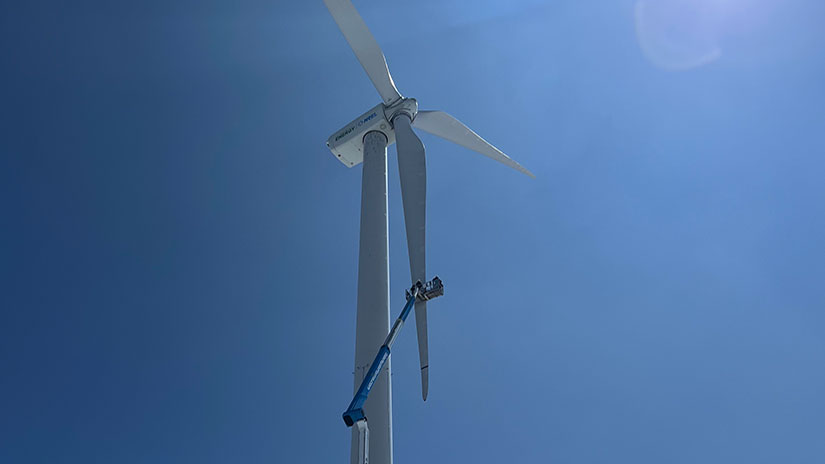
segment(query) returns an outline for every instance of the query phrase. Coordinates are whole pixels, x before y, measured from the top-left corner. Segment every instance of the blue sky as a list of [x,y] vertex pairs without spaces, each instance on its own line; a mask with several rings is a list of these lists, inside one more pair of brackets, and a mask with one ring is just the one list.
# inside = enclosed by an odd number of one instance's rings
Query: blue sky
[[[393,355],[395,462],[490,462],[637,463],[825,462],[825,185],[825,53],[825,4],[814,0],[472,2],[383,0],[354,2],[385,52],[398,89],[425,108],[447,110],[538,175],[534,180],[427,134],[420,135],[428,150],[428,272],[443,277],[447,295],[430,306],[430,399],[421,403],[414,331],[402,332]],[[0,7],[1,96],[0,217],[0,462],[347,462],[349,435],[339,416],[351,399],[360,170],[344,168],[323,145],[331,133],[380,100],[321,2],[186,2],[13,3]],[[392,318],[400,311],[409,277],[396,163],[391,147],[389,180]]]

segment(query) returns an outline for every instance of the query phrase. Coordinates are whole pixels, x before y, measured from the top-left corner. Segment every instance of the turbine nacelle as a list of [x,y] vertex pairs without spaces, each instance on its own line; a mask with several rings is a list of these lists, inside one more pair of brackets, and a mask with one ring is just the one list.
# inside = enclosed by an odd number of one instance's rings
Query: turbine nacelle
[[353,167],[363,162],[363,139],[368,132],[375,131],[383,133],[387,137],[388,145],[395,143],[395,135],[393,119],[400,114],[406,114],[412,122],[418,112],[418,105],[416,100],[412,98],[404,98],[390,106],[380,103],[349,123],[329,137],[326,143],[333,155],[347,167]]

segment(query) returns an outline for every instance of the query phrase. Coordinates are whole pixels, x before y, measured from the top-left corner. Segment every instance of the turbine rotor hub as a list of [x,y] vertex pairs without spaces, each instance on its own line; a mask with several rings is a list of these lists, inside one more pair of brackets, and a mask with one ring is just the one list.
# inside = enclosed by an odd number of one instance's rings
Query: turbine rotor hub
[[384,112],[386,119],[392,123],[395,117],[401,114],[407,115],[411,121],[414,119],[418,111],[418,106],[417,101],[413,98],[403,98],[391,106],[385,107]]

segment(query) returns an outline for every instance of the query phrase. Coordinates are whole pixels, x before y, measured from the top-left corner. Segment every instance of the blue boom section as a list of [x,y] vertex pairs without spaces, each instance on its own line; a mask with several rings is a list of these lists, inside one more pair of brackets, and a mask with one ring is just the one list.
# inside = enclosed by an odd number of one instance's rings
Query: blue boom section
[[412,291],[407,293],[407,302],[399,317],[395,322],[390,332],[381,347],[348,408],[343,415],[344,422],[350,428],[355,422],[366,419],[363,410],[363,406],[366,401],[371,390],[390,354],[390,349],[396,337],[413,306],[419,293],[421,286],[420,281],[417,286],[413,286]]
[[381,347],[348,408],[343,415],[344,422],[349,427],[362,420],[366,420],[363,410],[363,406],[371,390],[390,354],[390,350],[405,321],[417,300],[426,301],[442,295],[444,290],[442,281],[436,276],[424,285],[419,280],[406,292],[407,302]]

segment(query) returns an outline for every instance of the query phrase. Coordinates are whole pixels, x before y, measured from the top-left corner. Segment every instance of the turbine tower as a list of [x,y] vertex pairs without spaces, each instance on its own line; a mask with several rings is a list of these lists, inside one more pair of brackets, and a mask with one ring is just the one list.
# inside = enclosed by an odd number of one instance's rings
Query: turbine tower
[[[412,128],[418,128],[491,158],[532,177],[531,173],[449,114],[439,111],[419,111],[416,99],[403,97],[398,91],[390,74],[382,51],[350,0],[324,0],[328,9],[383,101],[360,116],[329,137],[327,144],[333,155],[348,167],[363,163],[359,254],[354,389],[357,389],[370,366],[376,351],[389,331],[389,275],[387,203],[387,146],[396,143],[412,283],[426,281],[425,237],[426,215],[426,163],[424,146]],[[373,387],[371,395],[364,405],[364,411],[369,420],[369,457],[372,464],[392,464],[392,434],[390,366],[389,360]],[[414,306],[421,373],[422,397],[426,401],[428,393],[428,347],[426,301],[417,301]],[[358,431],[353,429],[351,463],[358,464]]]

